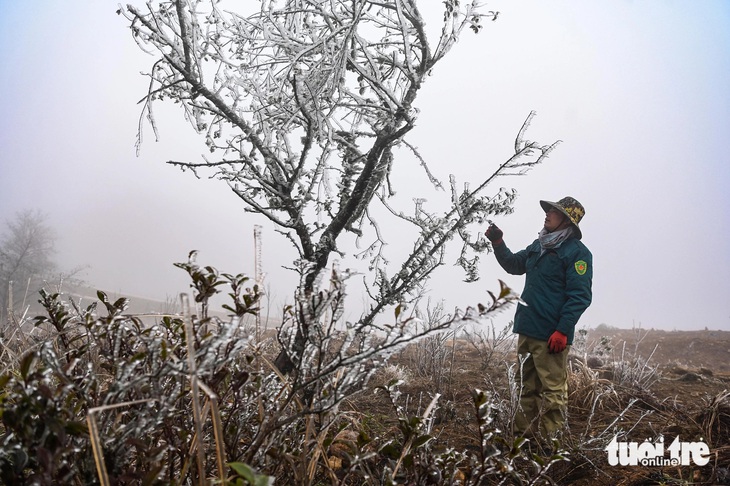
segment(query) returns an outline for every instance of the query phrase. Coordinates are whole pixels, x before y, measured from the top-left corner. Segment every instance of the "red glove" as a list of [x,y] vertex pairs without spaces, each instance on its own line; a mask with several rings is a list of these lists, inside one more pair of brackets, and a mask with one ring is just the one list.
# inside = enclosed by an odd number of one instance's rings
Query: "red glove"
[[548,340],[548,344],[549,352],[555,354],[563,352],[567,346],[567,336],[561,332],[556,330],[550,337]]
[[503,243],[503,239],[502,241],[503,235],[503,231],[493,224],[491,224],[486,231],[485,235],[489,240],[493,246],[497,246]]

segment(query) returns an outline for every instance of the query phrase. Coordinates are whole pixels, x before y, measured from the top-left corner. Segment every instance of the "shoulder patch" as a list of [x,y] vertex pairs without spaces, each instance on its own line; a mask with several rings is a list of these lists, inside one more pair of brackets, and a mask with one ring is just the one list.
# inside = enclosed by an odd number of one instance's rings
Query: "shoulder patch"
[[583,275],[586,273],[587,269],[588,266],[586,262],[582,260],[578,260],[580,261],[575,262],[575,269],[578,274],[579,275]]

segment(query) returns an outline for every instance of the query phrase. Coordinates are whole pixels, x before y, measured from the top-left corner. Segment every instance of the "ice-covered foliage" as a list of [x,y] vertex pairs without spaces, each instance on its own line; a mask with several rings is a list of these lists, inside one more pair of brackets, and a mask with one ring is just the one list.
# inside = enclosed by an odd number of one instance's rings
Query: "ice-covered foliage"
[[[494,164],[494,173],[482,181],[461,188],[452,177],[447,209],[430,209],[418,198],[415,209],[399,207],[394,194],[399,181],[391,179],[392,167],[412,151],[433,185],[443,187],[428,168],[427,159],[405,140],[419,116],[416,101],[420,89],[466,28],[478,33],[487,19],[496,20],[498,13],[481,9],[477,2],[444,1],[441,14],[415,0],[309,0],[261,1],[253,4],[195,0],[153,1],[140,8],[129,5],[119,10],[129,22],[135,42],[156,58],[148,75],[150,82],[141,120],[147,119],[156,133],[153,106],[165,99],[180,105],[187,120],[205,141],[210,153],[200,161],[169,161],[174,165],[223,180],[243,202],[244,209],[266,216],[297,248],[301,262],[301,292],[311,294],[332,253],[347,251],[337,245],[346,232],[356,235],[363,248],[359,256],[369,262],[373,278],[370,284],[371,304],[361,317],[366,324],[389,307],[416,299],[434,270],[445,262],[446,244],[457,237],[463,244],[457,263],[465,269],[467,281],[477,280],[478,254],[489,247],[479,228],[475,233],[470,227],[483,224],[490,215],[510,213],[516,192],[505,188],[489,194],[486,187],[498,176],[523,173],[546,157],[556,144],[540,145],[522,138],[533,115],[529,116],[516,139],[514,154],[506,162]],[[401,261],[387,262],[384,236],[370,209],[374,201],[381,203],[392,217],[412,225],[412,251]],[[309,322],[299,320],[296,336],[299,351],[307,345]],[[282,356],[276,363],[283,371],[291,371],[293,357]],[[442,26],[434,31],[426,28],[427,23]]]
[[[295,305],[286,309],[278,341],[296,358],[295,373],[285,377],[273,365],[263,343],[254,341],[241,323],[244,315],[258,312],[260,295],[257,288],[245,287],[247,276],[222,274],[211,266],[200,266],[192,260],[176,265],[189,273],[198,310],[223,288],[231,288],[230,319],[203,317],[191,310],[178,315],[138,316],[126,314],[128,298],[110,301],[104,292],[98,292],[98,301],[84,307],[58,293],[40,292],[45,314],[36,318],[35,346],[23,351],[1,373],[0,479],[7,484],[90,484],[97,480],[145,484],[192,484],[214,476],[222,480],[248,477],[267,485],[272,476],[292,484],[308,484],[323,470],[324,444],[344,423],[340,403],[365,389],[372,373],[387,364],[391,355],[408,344],[465,319],[484,317],[519,298],[504,287],[494,302],[470,311],[428,326],[398,309],[391,324],[343,322],[344,281],[333,273],[328,290],[319,290],[299,299]],[[305,348],[294,352],[297,319],[306,319],[311,326]],[[396,442],[367,439],[370,446],[385,447]],[[355,461],[349,474],[364,474]],[[412,447],[423,447],[422,437]],[[406,464],[401,473],[411,474]]]

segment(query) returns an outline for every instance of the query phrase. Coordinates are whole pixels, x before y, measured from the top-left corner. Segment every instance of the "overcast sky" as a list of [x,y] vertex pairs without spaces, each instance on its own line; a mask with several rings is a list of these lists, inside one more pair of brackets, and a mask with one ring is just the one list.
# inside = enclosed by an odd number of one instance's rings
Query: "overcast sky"
[[[488,2],[486,10],[499,10],[501,15],[477,36],[468,31],[428,81],[415,104],[422,112],[410,139],[444,183],[452,172],[460,182],[480,180],[511,154],[518,129],[532,109],[538,113],[526,138],[544,143],[563,140],[547,161],[524,177],[500,180],[496,186],[515,187],[519,194],[514,215],[494,219],[504,231],[506,244],[516,251],[533,242],[544,218],[538,200],[574,196],[586,206],[582,239],[594,255],[594,303],[584,315],[580,325],[677,329],[730,329],[730,169],[727,142],[730,126],[730,3],[726,0],[501,1]],[[148,127],[139,158],[134,147],[142,97],[148,84],[140,72],[148,70],[154,59],[139,51],[115,3],[96,0],[0,2],[0,219],[3,223],[23,208],[41,208],[58,234],[56,259],[63,268],[89,265],[83,276],[93,286],[111,292],[162,299],[187,290],[188,281],[171,263],[185,260],[188,250],[200,250],[199,261],[227,272],[253,272],[253,225],[263,224],[263,265],[276,298],[291,296],[294,278],[280,267],[290,264],[294,253],[266,221],[244,213],[237,197],[221,182],[197,179],[163,163],[170,159],[198,161],[201,151],[190,128],[173,108],[158,107],[161,140],[157,143]],[[497,278],[521,291],[524,278],[506,275],[489,254],[481,260],[482,280],[466,285],[460,272],[447,267],[432,280],[430,297],[461,307],[487,301],[485,290],[498,288]],[[441,197],[416,177],[418,163],[405,157],[396,161],[396,183],[407,193],[415,188],[434,205]],[[394,254],[409,248],[410,240],[389,242]]]

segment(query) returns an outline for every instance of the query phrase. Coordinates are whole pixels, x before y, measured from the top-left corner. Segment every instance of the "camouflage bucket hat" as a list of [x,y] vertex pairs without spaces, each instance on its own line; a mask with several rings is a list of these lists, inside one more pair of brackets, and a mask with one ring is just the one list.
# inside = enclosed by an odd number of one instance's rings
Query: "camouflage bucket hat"
[[545,212],[549,211],[551,208],[555,208],[566,216],[572,223],[576,231],[576,237],[581,240],[582,236],[582,233],[579,226],[579,223],[585,215],[585,209],[577,200],[571,197],[565,197],[556,202],[540,200],[540,204]]

